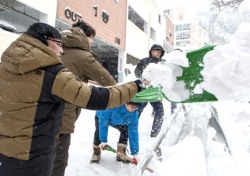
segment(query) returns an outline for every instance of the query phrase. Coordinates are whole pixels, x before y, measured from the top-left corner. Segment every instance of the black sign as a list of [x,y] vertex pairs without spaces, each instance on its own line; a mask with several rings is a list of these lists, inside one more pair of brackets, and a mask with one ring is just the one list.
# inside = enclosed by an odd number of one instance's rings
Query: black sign
[[77,21],[83,17],[79,14],[75,12],[68,8],[65,9],[65,14],[66,18],[70,19],[75,22],[76,21]]

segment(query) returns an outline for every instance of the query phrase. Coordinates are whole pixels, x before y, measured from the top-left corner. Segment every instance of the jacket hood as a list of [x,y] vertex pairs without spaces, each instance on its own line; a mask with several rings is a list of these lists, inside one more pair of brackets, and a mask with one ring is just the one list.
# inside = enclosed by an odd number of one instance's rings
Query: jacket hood
[[162,58],[164,56],[165,52],[162,46],[157,44],[155,44],[151,46],[149,53],[149,57],[151,57],[151,51],[154,50],[160,50],[161,52],[160,58]]
[[58,64],[62,64],[62,62],[60,58],[50,49],[44,44],[38,40],[28,35],[24,34],[23,34],[7,48],[3,54],[1,59],[3,67],[8,71],[14,74],[22,74],[35,70],[39,68]]
[[61,34],[62,36],[63,47],[73,47],[78,48],[89,51],[90,46],[88,41],[87,37],[82,29],[78,27],[74,27],[70,29],[62,32]]

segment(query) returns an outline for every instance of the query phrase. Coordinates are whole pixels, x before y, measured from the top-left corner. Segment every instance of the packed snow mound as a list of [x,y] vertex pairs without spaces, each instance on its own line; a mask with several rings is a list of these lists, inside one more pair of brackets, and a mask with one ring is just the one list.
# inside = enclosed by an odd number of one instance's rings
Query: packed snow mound
[[228,44],[217,46],[211,51],[207,53],[204,57],[204,68],[201,73],[203,77],[203,81],[201,84],[201,88],[212,94],[215,95],[218,100],[230,100],[234,99],[249,100],[250,98],[250,76],[250,68],[249,70],[250,62],[250,49],[249,51],[250,43],[250,23],[242,23],[238,29],[232,37],[230,42]]
[[186,54],[178,50],[176,50],[164,55],[166,56],[162,59],[165,61],[157,64],[151,63],[147,66],[142,75],[142,79],[143,78],[151,82],[150,84],[155,87],[155,86],[159,86],[162,87],[162,90],[164,94],[170,101],[179,102],[183,101],[189,97],[189,92],[186,88],[185,90],[185,85],[183,81],[177,81],[177,77],[181,76],[183,72],[183,67],[187,67],[189,66],[188,61]]
[[177,77],[182,76],[183,68],[189,66],[186,54],[179,51],[174,51],[165,55],[165,63],[151,64],[144,70],[143,78],[150,81],[153,86],[161,86],[164,94],[170,101],[179,102],[186,100],[190,97],[190,94],[202,94],[204,90],[214,95],[219,100],[233,100],[237,99],[244,100],[250,100],[250,68],[249,70],[250,62],[250,23],[242,23],[231,39],[228,44],[217,46],[206,54],[203,59],[203,69],[201,73],[203,80],[200,84],[197,84],[192,92],[185,88],[185,83],[181,81],[177,81]]
[[188,61],[186,57],[186,53],[179,50],[175,50],[171,52],[166,54],[164,58],[167,62],[167,63],[171,64],[180,65],[178,66],[188,67],[189,65]]

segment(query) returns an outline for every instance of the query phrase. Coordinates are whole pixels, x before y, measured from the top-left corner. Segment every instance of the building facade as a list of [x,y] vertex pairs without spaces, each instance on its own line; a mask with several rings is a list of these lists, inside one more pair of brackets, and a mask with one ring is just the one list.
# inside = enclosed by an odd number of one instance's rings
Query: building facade
[[169,10],[164,10],[164,12],[163,12],[166,22],[166,27],[165,31],[166,30],[164,43],[164,47],[167,53],[171,52],[174,48],[174,23],[172,19],[170,17]]
[[96,36],[94,40],[94,44],[90,49],[97,54],[99,62],[107,69],[118,82],[121,82],[123,73],[122,66],[123,60],[125,59],[123,56],[125,51],[126,35],[126,28],[127,6],[127,0],[118,1],[120,0],[110,0],[106,1],[94,0],[74,0],[70,1],[66,0],[58,0],[56,26],[60,30],[64,30],[70,27],[74,23],[81,19],[82,19],[91,25],[96,31]]
[[158,1],[148,0],[128,0],[128,15],[127,24],[126,31],[127,29],[126,36],[126,53],[140,60],[142,58],[148,55],[148,51],[153,44],[157,43],[161,45],[163,44],[164,34],[165,21],[163,18],[162,12],[160,11]]
[[[161,9],[160,2],[159,0],[128,0],[128,13],[126,31],[126,51],[125,55],[126,59],[126,63],[122,64],[125,66],[131,64],[135,66],[141,59],[149,56],[149,52],[150,48],[153,44],[159,44],[163,46],[165,35],[165,20],[163,17],[163,13]],[[129,70],[129,72],[133,72],[135,70]]]
[[73,0],[69,1],[65,0],[1,0],[0,5],[0,27],[5,30],[0,30],[0,36],[5,42],[3,46],[1,43],[0,54],[4,51],[6,47],[22,33],[27,30],[28,27],[35,22],[43,22],[54,26],[61,31],[65,30],[72,26],[77,20],[82,19],[90,24],[96,31],[96,36],[94,40],[94,44],[90,49],[97,54],[99,62],[107,69],[118,82],[122,82],[124,80],[125,72],[125,65],[131,62],[134,66],[141,59],[148,56],[148,52],[151,46],[156,43],[162,45],[163,45],[166,38],[165,20],[160,9],[160,0],[89,0]]
[[193,18],[190,14],[190,13],[187,9],[183,7],[178,7],[180,8],[177,8],[166,10],[166,12],[169,18],[173,21],[174,27],[174,46],[175,50],[177,48],[181,49],[185,51],[189,51],[193,50],[198,49],[205,46],[206,41],[207,37],[207,33]]

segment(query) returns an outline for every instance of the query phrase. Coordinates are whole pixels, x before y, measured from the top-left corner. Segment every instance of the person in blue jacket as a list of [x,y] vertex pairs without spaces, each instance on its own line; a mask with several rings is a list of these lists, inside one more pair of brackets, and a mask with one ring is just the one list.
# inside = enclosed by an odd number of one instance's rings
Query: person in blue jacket
[[[119,140],[117,146],[117,151],[122,153],[126,155],[126,149],[128,140],[129,140],[130,152],[132,156],[133,154],[133,159],[138,162],[139,143],[138,126],[138,108],[139,104],[130,101],[123,105],[119,107],[96,111],[95,122],[96,129],[94,134],[94,138],[93,145],[94,151],[91,159],[91,163],[98,163],[101,157],[101,152],[100,148],[104,148],[107,142],[108,134],[108,127],[111,126],[119,130],[120,134]],[[130,161],[125,160],[118,155],[116,157],[116,161],[128,162]]]

